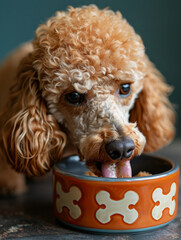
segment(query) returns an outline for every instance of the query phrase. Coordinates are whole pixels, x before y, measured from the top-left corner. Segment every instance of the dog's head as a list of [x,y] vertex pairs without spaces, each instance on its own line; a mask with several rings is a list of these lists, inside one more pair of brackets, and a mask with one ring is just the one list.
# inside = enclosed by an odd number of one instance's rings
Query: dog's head
[[99,10],[94,6],[75,9],[70,7],[68,13],[58,12],[55,17],[49,19],[46,24],[42,25],[37,29],[33,52],[22,61],[16,83],[11,90],[11,96],[7,108],[7,115],[9,119],[4,127],[3,140],[6,152],[13,167],[19,171],[35,175],[42,174],[49,170],[53,163],[61,158],[66,141],[66,136],[76,149],[81,158],[85,159],[88,167],[99,176],[131,176],[129,160],[145,151],[153,151],[168,143],[174,135],[174,129],[173,125],[174,115],[170,104],[167,98],[170,89],[164,82],[160,74],[145,55],[143,43],[130,25],[122,18],[120,13],[114,13],[108,10]]

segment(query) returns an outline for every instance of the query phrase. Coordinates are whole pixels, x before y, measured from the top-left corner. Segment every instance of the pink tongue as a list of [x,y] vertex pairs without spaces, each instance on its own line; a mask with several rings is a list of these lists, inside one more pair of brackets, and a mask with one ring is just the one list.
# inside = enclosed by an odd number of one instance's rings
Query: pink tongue
[[125,161],[120,161],[120,163],[115,164],[114,162],[113,164],[107,163],[102,163],[102,167],[101,168],[102,172],[102,176],[104,177],[111,178],[116,178],[121,177],[119,178],[128,177],[132,177],[132,171],[131,167],[130,162],[129,160]]

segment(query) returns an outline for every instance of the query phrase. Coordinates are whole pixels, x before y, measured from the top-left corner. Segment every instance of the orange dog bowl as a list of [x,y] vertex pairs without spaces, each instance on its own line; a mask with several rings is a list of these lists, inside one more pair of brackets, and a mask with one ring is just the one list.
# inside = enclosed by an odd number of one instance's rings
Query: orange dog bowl
[[166,159],[144,155],[134,159],[131,163],[134,177],[139,171],[146,171],[152,174],[151,176],[126,178],[108,178],[85,176],[84,173],[88,170],[83,162],[79,162],[78,156],[72,156],[64,159],[53,169],[54,181],[54,210],[56,218],[63,223],[69,226],[80,229],[101,232],[119,233],[122,232],[133,232],[154,229],[166,225],[175,218],[177,212],[178,202],[179,178],[179,169],[178,165]]

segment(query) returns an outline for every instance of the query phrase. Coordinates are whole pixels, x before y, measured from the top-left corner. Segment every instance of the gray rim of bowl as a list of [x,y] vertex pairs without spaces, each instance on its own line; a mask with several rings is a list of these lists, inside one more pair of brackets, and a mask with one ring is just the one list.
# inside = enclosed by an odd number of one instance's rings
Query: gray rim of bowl
[[[57,173],[58,173],[62,175],[73,177],[77,179],[84,180],[96,181],[107,182],[123,182],[140,181],[146,180],[157,179],[162,178],[170,175],[173,174],[178,171],[179,167],[177,163],[175,163],[168,159],[163,157],[153,156],[149,155],[154,158],[155,157],[159,158],[163,160],[165,160],[170,163],[171,163],[172,167],[171,169],[165,172],[159,174],[155,174],[150,176],[134,177],[130,178],[113,178],[97,177],[82,175],[76,174],[69,172],[64,171],[58,168],[56,164],[53,168]],[[61,160],[66,159],[77,155],[72,155],[67,157],[66,157]]]

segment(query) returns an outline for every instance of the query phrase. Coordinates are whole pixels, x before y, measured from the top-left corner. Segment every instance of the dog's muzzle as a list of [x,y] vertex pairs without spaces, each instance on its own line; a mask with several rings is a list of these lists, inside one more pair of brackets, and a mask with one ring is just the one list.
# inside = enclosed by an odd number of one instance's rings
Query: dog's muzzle
[[135,146],[135,145],[132,139],[128,138],[125,137],[123,140],[115,140],[110,142],[105,145],[106,152],[112,160],[122,159],[126,159],[130,158],[134,150]]
[[130,138],[124,137],[123,139],[119,140],[115,140],[110,142],[105,145],[105,148],[106,152],[110,159],[114,161],[115,162],[104,162],[101,164],[101,168],[102,176],[105,177],[110,177],[114,178],[118,176],[121,177],[130,177],[132,176],[132,172],[131,168],[130,161],[129,161],[133,153],[135,146],[134,141]]

